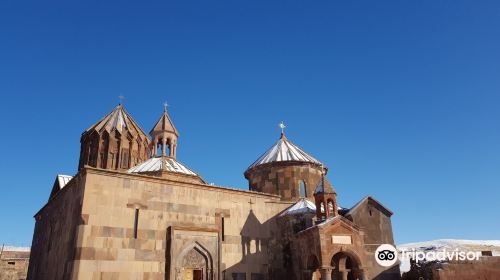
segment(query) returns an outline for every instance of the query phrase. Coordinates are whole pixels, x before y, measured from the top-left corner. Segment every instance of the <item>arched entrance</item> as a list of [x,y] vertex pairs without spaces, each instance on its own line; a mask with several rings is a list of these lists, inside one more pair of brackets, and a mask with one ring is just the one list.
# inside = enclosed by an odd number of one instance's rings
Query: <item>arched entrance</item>
[[212,260],[210,254],[202,247],[197,243],[196,243],[184,249],[183,252],[178,260],[178,269],[177,280],[213,280]]
[[360,268],[360,264],[357,258],[349,253],[343,252],[339,252],[333,256],[331,261],[332,271],[332,280],[359,280],[363,279],[362,271]]

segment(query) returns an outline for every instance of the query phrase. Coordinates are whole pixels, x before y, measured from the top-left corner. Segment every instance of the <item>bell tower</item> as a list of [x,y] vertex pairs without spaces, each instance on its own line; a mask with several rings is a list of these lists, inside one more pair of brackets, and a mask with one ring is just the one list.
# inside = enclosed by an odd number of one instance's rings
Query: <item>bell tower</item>
[[179,134],[173,123],[170,118],[167,112],[167,105],[165,102],[163,113],[150,132],[152,139],[152,157],[165,157],[167,156],[176,159],[176,151],[177,141]]
[[314,197],[316,208],[316,215],[318,221],[322,221],[334,216],[338,215],[337,205],[336,198],[336,193],[333,187],[330,185],[325,177],[325,172],[323,172],[320,180],[314,192]]

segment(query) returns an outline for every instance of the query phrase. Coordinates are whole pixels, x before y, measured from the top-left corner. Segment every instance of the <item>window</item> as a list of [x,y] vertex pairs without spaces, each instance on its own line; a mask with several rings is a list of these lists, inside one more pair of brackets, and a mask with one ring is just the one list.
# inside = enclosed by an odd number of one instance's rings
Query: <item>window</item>
[[138,225],[139,213],[139,209],[135,209],[134,227],[134,239],[137,239],[138,233]]
[[334,213],[334,205],[333,201],[329,200],[328,203],[328,210],[331,215]]
[[15,261],[8,261],[8,265],[15,265]]
[[225,227],[224,222],[224,217],[222,217],[221,220],[221,237],[223,242],[225,238],[224,237],[224,232],[225,228],[223,227]]
[[306,188],[306,185],[304,180],[300,180],[299,183],[299,195],[302,199],[303,198],[307,196]]

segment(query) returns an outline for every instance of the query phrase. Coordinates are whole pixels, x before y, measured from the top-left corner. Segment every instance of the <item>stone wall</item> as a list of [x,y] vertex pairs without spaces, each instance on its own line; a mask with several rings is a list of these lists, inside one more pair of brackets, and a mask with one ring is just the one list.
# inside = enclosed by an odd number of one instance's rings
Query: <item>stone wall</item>
[[[275,236],[277,229],[273,217],[291,204],[281,202],[277,196],[205,185],[172,181],[164,179],[89,168],[80,173],[82,184],[66,186],[66,193],[56,195],[53,199],[41,212],[41,217],[51,214],[55,218],[61,219],[58,229],[65,228],[67,232],[59,232],[64,242],[56,246],[61,249],[47,251],[42,240],[48,243],[47,218],[37,221],[35,233],[41,240],[34,242],[33,271],[30,266],[31,279],[100,279],[117,278],[169,279],[165,273],[175,273],[179,252],[195,243],[208,252],[213,259],[215,279],[232,279],[232,275],[246,274],[247,279],[267,276],[269,268],[268,257],[268,245]],[[215,253],[214,244],[199,236],[214,234],[221,244]],[[75,233],[76,243],[67,242],[66,233]],[[184,228],[169,239],[169,229]],[[47,274],[35,269],[41,265],[51,268]],[[71,216],[82,223],[68,223],[66,218]],[[72,265],[61,266],[52,268],[55,261]],[[61,277],[62,273],[71,273],[72,277]],[[135,230],[135,219],[138,215],[137,230]],[[174,244],[167,240],[180,240]],[[82,202],[81,213],[77,208]],[[83,201],[79,200],[83,190]],[[66,214],[62,213],[62,209],[67,209]]]
[[[314,191],[320,180],[322,175],[322,169],[318,166],[313,164],[300,162],[274,162],[271,164],[260,165],[245,172],[245,176],[249,181],[250,190],[272,194],[280,195],[283,200],[292,200],[296,201],[299,197],[299,181],[304,180],[306,187],[306,197],[313,201],[314,201],[313,195]],[[327,188],[331,188],[331,186],[327,181]]]
[[28,273],[28,279],[38,280],[71,279],[70,276],[73,269],[73,261],[75,254],[75,246],[78,233],[77,226],[83,223],[80,215],[85,181],[85,177],[81,172],[71,180],[64,188],[51,198],[47,204],[35,215],[35,227],[30,256],[30,263]]
[[434,271],[435,280],[463,280],[476,279],[493,280],[500,279],[500,257],[482,257],[477,261],[457,262],[453,262],[442,264],[442,269]]
[[367,256],[366,261],[367,275],[368,279],[375,279],[379,280],[386,279],[399,279],[400,277],[399,267],[396,265],[388,269],[377,264],[374,255],[375,251],[380,244],[394,244],[392,229],[391,217],[392,213],[386,209],[370,197],[363,200],[350,211],[346,216],[346,217],[354,222],[364,232],[365,254]]
[[16,251],[4,250],[0,252],[0,280],[25,280],[27,276],[28,265],[29,261],[29,251]]

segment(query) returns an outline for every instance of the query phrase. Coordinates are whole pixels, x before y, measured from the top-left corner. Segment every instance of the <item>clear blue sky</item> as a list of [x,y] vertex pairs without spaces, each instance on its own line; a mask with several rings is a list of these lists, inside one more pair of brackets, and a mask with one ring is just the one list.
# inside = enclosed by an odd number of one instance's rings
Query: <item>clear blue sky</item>
[[366,195],[371,194],[395,212],[392,222],[397,243],[441,238],[500,239],[500,3],[496,1],[414,1],[144,1],[140,3],[101,1],[2,1],[0,5],[0,125],[1,181],[0,242],[18,245],[30,245],[34,223],[33,216],[46,202],[56,173],[74,175],[78,162],[80,133],[115,107],[119,94],[125,95],[125,107],[147,132],[160,115],[165,99],[171,104],[169,112],[180,132],[178,158],[210,182],[247,189],[243,171],[279,138],[278,121],[286,121],[288,138],[330,167],[329,179],[336,187],[340,204],[348,208]]

